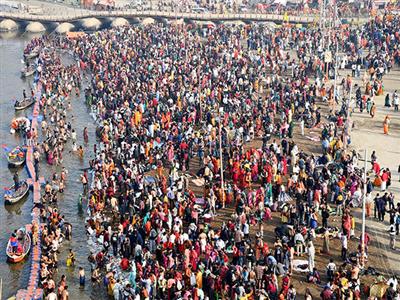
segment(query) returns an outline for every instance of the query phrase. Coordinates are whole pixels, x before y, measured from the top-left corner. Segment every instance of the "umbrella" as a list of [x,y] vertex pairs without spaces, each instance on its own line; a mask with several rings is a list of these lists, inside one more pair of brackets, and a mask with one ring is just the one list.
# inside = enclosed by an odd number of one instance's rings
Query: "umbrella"
[[144,20],[143,18],[142,24],[144,25],[148,25],[156,23],[154,22],[156,21],[152,18],[146,18]]
[[382,298],[385,294],[388,287],[385,283],[378,283],[373,285],[370,290],[370,297],[378,298]]

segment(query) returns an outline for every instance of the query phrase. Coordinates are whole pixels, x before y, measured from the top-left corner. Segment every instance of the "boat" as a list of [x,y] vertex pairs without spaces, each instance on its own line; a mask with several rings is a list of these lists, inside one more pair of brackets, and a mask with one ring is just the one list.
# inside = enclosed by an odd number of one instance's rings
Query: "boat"
[[26,98],[21,101],[16,101],[14,105],[15,110],[23,110],[29,107],[35,103],[33,102],[35,102],[33,98]]
[[28,77],[34,74],[35,72],[35,68],[31,67],[28,67],[21,70],[21,76],[24,77]]
[[5,204],[12,204],[16,203],[22,199],[28,194],[29,190],[29,186],[27,182],[26,181],[22,181],[24,182],[21,182],[19,187],[16,191],[15,189],[15,185],[13,185],[10,187],[6,188],[5,195],[4,194]]
[[7,259],[9,262],[16,263],[20,262],[26,257],[30,250],[32,242],[31,239],[30,234],[26,232],[27,231],[23,228],[19,228],[17,232],[16,236],[14,237],[18,245],[17,248],[17,253],[13,248],[12,243],[12,239],[9,239],[6,251]]
[[14,166],[20,166],[25,163],[26,157],[26,153],[20,146],[16,147],[11,151],[8,153],[7,158],[9,165]]
[[32,51],[24,53],[24,58],[27,59],[32,59],[38,56],[40,51],[39,47],[35,47],[37,48],[32,49]]
[[10,131],[11,134],[15,134],[17,132],[25,131],[29,129],[31,124],[30,123],[29,119],[25,117],[17,117],[19,118],[15,118],[11,121],[10,128],[11,126]]

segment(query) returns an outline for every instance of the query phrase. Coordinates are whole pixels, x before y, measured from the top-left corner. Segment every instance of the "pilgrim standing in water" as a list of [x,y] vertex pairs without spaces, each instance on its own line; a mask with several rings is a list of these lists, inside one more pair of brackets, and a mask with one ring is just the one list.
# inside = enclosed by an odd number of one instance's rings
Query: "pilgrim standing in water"
[[86,126],[83,131],[83,136],[85,145],[86,144],[88,144],[89,140],[88,130]]

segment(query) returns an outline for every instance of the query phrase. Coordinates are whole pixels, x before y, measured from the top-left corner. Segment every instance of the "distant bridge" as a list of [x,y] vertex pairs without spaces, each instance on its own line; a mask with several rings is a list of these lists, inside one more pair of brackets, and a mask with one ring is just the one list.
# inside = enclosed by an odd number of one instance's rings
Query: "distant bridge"
[[[0,12],[0,19],[10,19],[16,21],[55,22],[73,22],[88,18],[124,18],[128,19],[135,18],[153,18],[158,19],[162,18],[171,20],[176,19],[182,19],[202,21],[210,21],[214,22],[221,21],[240,21],[276,22],[280,23],[286,21],[290,23],[295,23],[308,24],[318,22],[318,15],[306,15],[298,16],[290,15],[285,18],[285,15],[273,14],[245,13],[224,13],[220,14],[216,13],[197,13],[175,12],[151,11],[140,11],[132,9],[128,9],[123,11],[92,11],[84,9],[67,9],[51,14],[46,13],[40,14],[35,14],[27,12]],[[358,24],[367,21],[367,18],[347,18],[348,23],[354,23]]]

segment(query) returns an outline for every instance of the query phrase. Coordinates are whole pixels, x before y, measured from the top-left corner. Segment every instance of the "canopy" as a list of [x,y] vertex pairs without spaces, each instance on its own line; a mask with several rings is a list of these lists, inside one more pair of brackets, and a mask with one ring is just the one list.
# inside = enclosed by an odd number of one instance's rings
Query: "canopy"
[[72,39],[74,39],[87,35],[83,32],[68,32],[67,34],[67,38]]
[[144,20],[143,18],[142,24],[145,25],[154,24],[155,22],[156,21],[152,18],[145,18]]

